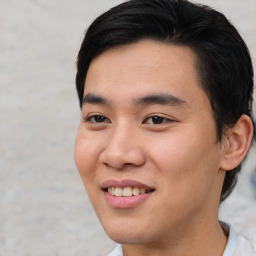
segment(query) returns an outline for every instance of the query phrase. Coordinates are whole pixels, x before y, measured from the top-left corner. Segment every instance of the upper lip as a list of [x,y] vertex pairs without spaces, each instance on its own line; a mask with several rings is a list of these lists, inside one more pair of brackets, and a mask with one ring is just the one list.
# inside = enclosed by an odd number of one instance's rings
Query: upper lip
[[121,188],[130,187],[134,187],[143,188],[147,190],[153,190],[156,188],[147,185],[139,181],[127,179],[119,180],[114,179],[110,179],[105,181],[101,184],[102,189],[105,189],[109,187],[117,187]]

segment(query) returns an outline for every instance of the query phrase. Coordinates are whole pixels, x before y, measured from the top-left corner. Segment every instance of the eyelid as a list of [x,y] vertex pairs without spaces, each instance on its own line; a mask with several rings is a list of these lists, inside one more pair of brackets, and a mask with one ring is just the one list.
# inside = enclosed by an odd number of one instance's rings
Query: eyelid
[[[84,122],[96,124],[99,124],[110,123],[110,120],[106,117],[103,115],[99,113],[91,113],[93,114],[88,114],[84,119],[83,117]],[[91,121],[92,118],[96,118],[94,117],[101,117],[105,118],[105,121],[101,122],[95,122]]]
[[[152,114],[148,116],[147,116],[142,123],[145,124],[159,125],[169,123],[171,123],[175,121],[175,119],[170,117],[163,116],[162,114]],[[87,123],[98,124],[102,124],[111,123],[111,121],[104,115],[100,113],[90,113],[92,114],[88,114],[85,118],[84,116],[83,121]],[[163,120],[159,122],[161,123],[148,122],[148,119],[156,117],[161,119]],[[98,121],[92,121],[91,119],[97,117],[101,117],[105,119],[102,121],[96,122]]]
[[[172,118],[168,117],[167,117],[160,114],[152,114],[148,116],[147,116],[143,122],[144,124],[147,123],[146,121],[151,118],[156,117],[163,118],[161,119],[166,120],[160,124],[162,124],[169,123],[176,121]],[[151,124],[156,125],[160,125],[159,124],[155,124],[152,122],[148,123]]]

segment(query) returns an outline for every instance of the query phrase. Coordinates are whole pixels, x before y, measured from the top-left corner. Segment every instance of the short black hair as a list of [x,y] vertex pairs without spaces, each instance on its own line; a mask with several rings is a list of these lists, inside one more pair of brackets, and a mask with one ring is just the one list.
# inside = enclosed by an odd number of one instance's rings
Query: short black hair
[[[216,125],[217,141],[220,141],[225,128],[233,126],[243,114],[248,115],[253,122],[252,111],[253,89],[253,70],[252,63],[249,51],[244,41],[236,29],[227,19],[223,14],[205,5],[195,4],[185,0],[132,0],[120,4],[99,16],[90,26],[86,33],[79,52],[77,60],[76,86],[81,108],[85,82],[88,69],[92,59],[107,50],[119,46],[134,43],[144,39],[149,39],[168,44],[178,45],[190,47],[195,53],[197,58],[196,68],[200,78],[201,85],[209,98],[213,111]],[[231,193],[237,181],[237,175],[241,168],[241,163],[238,167],[226,173],[221,194],[220,202],[224,201]]]

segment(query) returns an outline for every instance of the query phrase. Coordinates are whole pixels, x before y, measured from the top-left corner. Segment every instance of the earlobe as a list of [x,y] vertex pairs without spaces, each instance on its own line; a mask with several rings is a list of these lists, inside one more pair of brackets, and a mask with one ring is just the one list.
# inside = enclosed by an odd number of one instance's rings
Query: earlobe
[[227,142],[224,150],[222,159],[220,164],[220,168],[224,170],[231,170],[235,168],[242,162],[246,155],[250,146],[252,138],[253,132],[253,127],[252,122],[249,116],[245,115],[242,115],[237,122],[234,127],[230,128],[227,132],[226,137],[226,142]]

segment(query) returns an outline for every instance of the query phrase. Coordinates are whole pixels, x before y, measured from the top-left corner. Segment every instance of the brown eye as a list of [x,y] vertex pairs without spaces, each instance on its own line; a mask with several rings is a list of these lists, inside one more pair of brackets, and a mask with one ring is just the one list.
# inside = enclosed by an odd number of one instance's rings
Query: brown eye
[[161,124],[173,121],[171,120],[170,119],[159,116],[150,116],[152,117],[148,117],[144,122],[144,123],[153,124]]
[[86,120],[86,122],[98,123],[102,123],[107,121],[109,120],[105,117],[100,115],[91,115],[93,116],[89,116]]
[[156,116],[152,116],[154,117],[151,117],[153,125],[154,124],[159,124],[163,123],[164,119],[163,117]]

